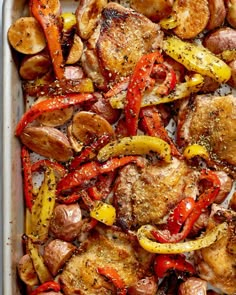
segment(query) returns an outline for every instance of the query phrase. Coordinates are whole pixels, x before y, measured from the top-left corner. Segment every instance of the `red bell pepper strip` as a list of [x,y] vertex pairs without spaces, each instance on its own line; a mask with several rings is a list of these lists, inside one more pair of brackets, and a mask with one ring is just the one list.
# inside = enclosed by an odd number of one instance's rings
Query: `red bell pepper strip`
[[60,39],[60,35],[58,23],[58,16],[55,12],[55,1],[43,0],[31,0],[30,5],[31,13],[40,24],[44,32],[47,42],[55,74],[58,80],[62,80],[64,77],[64,65],[62,49]]
[[44,292],[50,291],[59,292],[61,289],[60,285],[58,285],[60,284],[54,281],[49,281],[44,283],[38,287],[33,291],[29,294],[32,295],[37,295]]
[[31,168],[31,164],[30,157],[28,149],[24,146],[23,146],[21,150],[21,155],[23,170],[23,178],[24,194],[26,207],[31,211],[33,203],[33,192],[32,194],[33,188],[32,173]]
[[126,156],[128,157],[118,158],[114,158],[103,163],[102,164],[98,162],[94,161],[89,162],[84,164],[80,166],[80,168],[68,174],[58,182],[57,189],[57,194],[59,195],[64,192],[62,191],[73,189],[80,186],[86,182],[96,177],[101,174],[106,173],[113,171],[118,168],[136,160],[137,164],[141,164],[143,163],[139,163],[139,158],[135,156]]
[[184,224],[181,232],[172,235],[169,230],[158,230],[152,233],[158,242],[163,243],[176,243],[186,238],[190,232],[194,224],[197,220],[203,211],[205,209],[211,204],[213,203],[217,196],[219,192],[220,188],[220,181],[216,174],[209,170],[202,170],[200,177],[200,181],[203,180],[207,181],[211,183],[211,187],[207,189],[201,194],[196,202],[193,211],[189,215]]
[[150,53],[145,55],[140,59],[135,68],[130,80],[128,87],[126,98],[125,108],[124,109],[127,128],[130,136],[136,135],[138,126],[138,122],[139,114],[141,106],[142,94],[147,86],[150,79],[150,76],[155,62],[161,63],[163,62],[163,58],[159,51],[158,52]]
[[81,197],[81,196],[80,192],[76,193],[76,192],[72,193],[71,195],[65,196],[61,195],[57,196],[57,202],[68,205],[71,204],[76,203]]
[[195,204],[195,202],[193,198],[191,197],[186,197],[180,201],[169,216],[168,220],[167,221],[167,227],[171,234],[175,234],[179,232],[182,226],[191,212],[193,211]]
[[127,290],[126,290],[124,281],[121,278],[117,271],[112,267],[98,267],[97,269],[98,273],[104,276],[110,280],[111,280],[115,287],[116,287],[117,291],[117,295],[123,295],[127,294]]
[[16,133],[15,131],[16,136],[19,136],[27,125],[28,124],[32,122],[43,113],[45,112],[57,110],[66,108],[70,106],[77,105],[85,101],[92,99],[94,97],[90,94],[67,94],[69,95],[56,96],[52,98],[44,100],[38,103],[33,105],[28,111],[26,111],[18,123],[16,129]]
[[154,270],[158,278],[162,278],[166,275],[167,275],[169,271],[176,270],[193,274],[196,273],[196,272],[192,264],[186,261],[186,257],[183,255],[163,254],[159,255],[157,255],[154,261]]
[[65,167],[57,162],[51,161],[47,159],[43,159],[38,161],[34,163],[33,163],[31,167],[32,173],[40,171],[42,168],[49,167],[53,169],[56,172],[62,177],[66,174],[66,170]]
[[157,106],[149,106],[151,107],[146,107],[141,109],[140,113],[141,123],[143,128],[145,132],[146,133],[151,136],[155,136],[159,137],[171,145],[171,152],[173,156],[175,156],[179,158],[181,158],[181,154],[180,153],[168,135],[167,131],[165,129],[158,111],[156,107]]

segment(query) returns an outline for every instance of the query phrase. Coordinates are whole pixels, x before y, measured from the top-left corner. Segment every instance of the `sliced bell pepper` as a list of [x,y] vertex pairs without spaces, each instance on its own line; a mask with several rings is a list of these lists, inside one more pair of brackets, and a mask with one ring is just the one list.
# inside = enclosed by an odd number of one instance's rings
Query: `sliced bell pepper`
[[182,226],[191,212],[194,210],[195,203],[194,199],[190,197],[186,197],[177,204],[177,205],[169,216],[167,222],[167,227],[171,234],[175,234],[179,232]]
[[45,112],[57,110],[66,108],[70,106],[77,105],[85,101],[90,100],[94,97],[90,94],[67,94],[69,95],[56,96],[52,98],[48,99],[46,99],[38,103],[33,105],[28,111],[26,111],[18,123],[16,129],[16,133],[15,131],[16,136],[19,136],[27,125],[28,124],[32,122],[43,113]]
[[42,284],[48,281],[52,281],[53,279],[51,274],[45,264],[42,256],[40,255],[39,250],[37,244],[36,246],[28,236],[27,238],[27,242],[26,246],[29,254],[31,258],[36,272],[38,276],[39,280]]
[[41,242],[45,241],[48,236],[49,227],[55,204],[56,190],[56,184],[54,172],[51,168],[47,168],[44,175],[44,179],[41,186],[38,194],[35,199],[32,207],[31,224],[31,228],[32,232],[30,236],[34,241],[39,241]]
[[109,226],[113,225],[116,219],[116,209],[110,204],[108,204],[99,200],[93,202],[93,206],[91,210],[90,211],[90,217],[91,217]]
[[194,158],[195,157],[200,157],[208,161],[210,157],[208,152],[205,146],[197,144],[193,144],[188,146],[184,149],[183,156],[188,160],[190,160]]
[[29,294],[32,295],[36,295],[40,294],[44,292],[50,291],[59,292],[61,289],[59,283],[58,283],[54,281],[49,281],[47,282],[46,282],[39,286]]
[[166,275],[167,275],[169,271],[176,270],[189,273],[192,274],[196,273],[195,269],[191,263],[186,261],[186,257],[182,254],[173,255],[171,254],[160,254],[155,257],[154,264],[154,270],[158,278],[162,278]]
[[110,142],[99,151],[97,157],[98,161],[102,162],[107,160],[112,157],[127,155],[141,155],[148,154],[152,152],[156,152],[160,158],[167,162],[171,162],[171,150],[169,144],[163,140],[157,137],[142,135],[138,135],[136,136],[126,137]]
[[149,106],[151,107],[146,107],[141,109],[140,114],[141,122],[142,126],[147,134],[146,135],[159,137],[165,141],[170,145],[171,149],[171,154],[176,157],[180,158],[181,156],[180,152],[177,149],[173,142],[168,135],[166,129],[165,129],[158,111],[155,106]]
[[62,80],[64,77],[64,63],[62,49],[60,39],[60,35],[58,21],[58,14],[56,14],[57,10],[59,14],[60,3],[61,2],[57,1],[58,5],[58,9],[55,9],[55,1],[45,0],[30,0],[30,4],[29,4],[32,14],[40,24],[44,32],[47,42],[55,74],[58,80]]
[[211,204],[213,203],[217,196],[219,192],[220,188],[220,184],[221,184],[219,179],[215,173],[209,170],[202,170],[200,177],[200,180],[205,180],[211,183],[211,187],[207,189],[200,195],[198,200],[195,203],[194,208],[191,213],[190,213],[183,226],[183,228],[181,232],[175,234],[171,234],[169,230],[156,230],[154,234],[154,235],[157,241],[164,243],[176,243],[186,238],[190,232],[194,224],[197,220],[203,211],[205,209]]
[[140,227],[137,232],[137,237],[140,245],[147,251],[151,253],[166,254],[175,254],[189,252],[201,249],[209,246],[217,241],[227,234],[228,225],[225,221],[224,223],[218,225],[204,235],[197,239],[184,242],[170,243],[161,243],[151,240],[153,239],[152,232],[155,231],[155,227],[151,225],[145,225]]
[[159,23],[159,25],[160,25],[162,29],[169,30],[170,30],[176,27],[177,25],[178,27],[178,22],[176,13],[173,13],[173,11],[170,15],[165,18],[161,19]]
[[49,167],[53,169],[56,172],[62,177],[66,174],[66,170],[65,167],[57,162],[48,160],[49,159],[43,159],[38,161],[34,163],[33,163],[31,167],[32,173],[40,171],[40,169]]
[[147,54],[142,57],[137,64],[131,77],[128,87],[126,98],[125,108],[124,109],[126,122],[129,135],[136,135],[137,131],[138,123],[138,119],[141,106],[142,95],[149,82],[151,73],[155,62],[163,63],[163,59],[162,55],[158,52]]
[[114,170],[131,162],[135,162],[140,165],[142,165],[143,164],[139,161],[138,157],[132,156],[126,156],[128,157],[118,158],[114,158],[102,164],[98,162],[94,161],[89,162],[84,164],[79,167],[79,169],[75,170],[68,174],[58,182],[57,187],[57,194],[59,195],[64,192],[64,191],[73,189],[80,186],[85,183],[101,174],[110,172]]
[[[144,91],[141,103],[141,107],[155,105],[172,102],[176,100],[182,99],[188,97],[193,93],[195,93],[199,91],[203,85],[204,83],[204,78],[202,75],[198,74],[194,74],[189,77],[188,77],[187,81],[182,83],[176,84],[176,86],[173,91],[172,91],[167,95],[162,96],[158,94],[158,88],[154,87],[149,91]],[[125,95],[121,96],[116,96],[112,97],[109,99],[111,106],[115,109],[120,109],[124,108],[125,102]]]
[[56,202],[62,203],[67,205],[72,204],[78,201],[81,197],[81,193],[79,191],[78,193],[76,192],[75,192],[70,195],[66,195],[68,196],[61,195],[57,196],[56,200],[58,201]]
[[205,76],[209,76],[220,83],[223,83],[228,81],[231,75],[231,70],[229,66],[224,62],[209,51],[205,48],[189,42],[183,41],[176,37],[172,36],[167,36],[163,42],[163,49],[165,53],[174,59],[178,62],[184,65],[189,71],[193,71]]
[[24,193],[26,207],[30,210],[31,213],[33,202],[33,184],[32,177],[31,164],[30,157],[28,149],[24,146],[22,146],[21,153],[22,164],[23,170],[23,181]]
[[117,291],[117,295],[125,295],[127,294],[127,290],[126,290],[124,281],[122,279],[118,273],[114,268],[110,267],[98,267],[97,269],[98,273],[102,275],[111,280],[115,287],[116,287]]

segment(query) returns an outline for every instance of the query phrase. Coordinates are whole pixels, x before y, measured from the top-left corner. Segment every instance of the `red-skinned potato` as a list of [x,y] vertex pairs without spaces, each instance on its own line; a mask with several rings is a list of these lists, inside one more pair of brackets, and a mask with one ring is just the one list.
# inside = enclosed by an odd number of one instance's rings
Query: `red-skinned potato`
[[226,5],[227,9],[227,11],[226,18],[228,22],[232,27],[236,29],[236,0],[225,0]]
[[18,19],[11,25],[11,26],[8,31],[8,39],[13,48],[19,52],[25,54],[36,54],[43,50],[46,46],[46,42],[43,31],[42,30],[39,24],[35,18],[33,17],[22,17]]
[[226,10],[224,2],[224,0],[208,0],[209,6],[210,16],[206,29],[208,30],[212,30],[222,25],[224,22],[226,15]]
[[203,41],[203,45],[208,49],[215,54],[219,54],[226,50],[232,50],[236,48],[236,30],[232,28],[228,27],[222,27],[206,35],[206,36]]
[[22,256],[17,265],[18,273],[21,279],[26,285],[30,286],[34,286],[38,284],[39,282],[37,274],[34,268],[32,260],[29,254],[24,254],[26,255]]
[[174,0],[161,0],[157,1],[153,0],[131,0],[130,3],[131,8],[143,14],[153,21],[158,21],[168,16],[172,11],[173,4]]
[[150,277],[147,277],[140,280],[135,284],[129,287],[128,290],[128,294],[131,295],[155,295],[157,291],[158,288],[157,283],[154,276]]
[[39,53],[41,54],[27,56],[23,58],[19,71],[21,77],[26,80],[34,80],[37,78],[42,76],[48,72],[51,66],[51,62],[49,56]]

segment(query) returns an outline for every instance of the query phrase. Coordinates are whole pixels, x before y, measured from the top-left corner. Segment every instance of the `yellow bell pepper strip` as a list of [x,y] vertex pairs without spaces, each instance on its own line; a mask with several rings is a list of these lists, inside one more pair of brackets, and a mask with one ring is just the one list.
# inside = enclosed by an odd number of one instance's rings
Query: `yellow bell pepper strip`
[[50,281],[46,282],[39,286],[29,294],[32,295],[36,295],[41,294],[45,292],[50,291],[59,292],[61,289],[60,284],[54,281]]
[[146,134],[150,136],[155,136],[160,138],[167,142],[170,145],[171,149],[171,154],[176,157],[181,158],[181,154],[180,153],[177,149],[173,142],[168,135],[168,134],[163,124],[159,113],[156,107],[154,106],[148,106],[150,107],[145,107],[141,109],[140,113],[140,117],[141,121],[140,121],[145,133]]
[[116,288],[117,293],[115,294],[120,295],[125,295],[127,294],[127,290],[126,290],[124,281],[122,279],[116,270],[112,267],[106,266],[108,267],[99,267],[97,268],[97,272],[112,281],[112,282]]
[[23,171],[23,182],[24,192],[25,204],[27,208],[31,211],[32,210],[33,200],[33,184],[32,177],[31,164],[30,157],[28,149],[24,146],[22,146],[21,151],[21,155]]
[[178,38],[173,36],[170,36],[163,40],[163,48],[164,52],[178,62],[184,65],[189,71],[193,71],[198,73],[204,76],[208,76],[221,83],[227,82],[231,76],[231,70],[229,66],[224,62],[213,54],[210,51],[203,47],[195,44],[183,41]]
[[43,113],[45,112],[57,110],[66,108],[70,106],[77,105],[81,103],[92,99],[94,95],[88,94],[68,94],[66,95],[56,96],[52,98],[46,99],[38,103],[33,105],[29,110],[25,112],[20,120],[17,125],[15,133],[17,137],[18,136],[19,136],[27,125],[28,124],[32,122]]
[[155,257],[154,262],[154,270],[158,278],[162,278],[167,275],[169,271],[175,270],[183,272],[187,272],[191,274],[192,275],[196,273],[196,271],[192,264],[190,262],[186,261],[186,258],[184,254],[179,254],[175,255],[171,254],[160,254]]
[[188,146],[184,149],[183,156],[186,158],[184,159],[190,160],[194,158],[195,157],[200,157],[206,160],[209,160],[210,157],[208,152],[206,148],[204,146],[197,144],[193,144]]
[[104,146],[98,153],[97,157],[98,161],[103,162],[110,158],[118,156],[131,155],[143,155],[148,154],[152,152],[156,152],[160,158],[167,162],[171,162],[171,149],[169,144],[163,140],[157,137],[144,135],[138,135],[130,137],[124,137],[120,139],[111,142]]
[[63,31],[67,32],[71,30],[71,29],[75,27],[76,23],[76,17],[74,13],[70,12],[65,12],[60,15],[60,16],[62,20],[63,26]]
[[47,168],[44,175],[44,179],[41,186],[38,194],[34,201],[32,208],[31,225],[32,231],[31,238],[34,240],[43,242],[48,236],[49,227],[55,204],[56,194],[56,184],[54,172],[51,168]]
[[199,181],[207,181],[212,185],[208,188],[201,194],[196,202],[192,211],[187,218],[183,226],[182,231],[175,234],[171,234],[170,230],[156,230],[153,235],[157,241],[165,243],[176,243],[186,238],[190,232],[194,224],[205,209],[214,202],[219,192],[221,183],[217,175],[213,172],[209,170],[203,169],[201,173]]
[[228,63],[236,59],[236,49],[231,49],[233,50],[226,50],[221,53],[218,55],[217,56],[221,59],[225,61],[227,63]]
[[39,250],[37,244],[36,246],[28,236],[27,238],[27,242],[26,246],[33,263],[35,270],[38,276],[39,280],[42,284],[48,281],[52,281],[53,279],[48,269],[44,263],[43,257],[40,255]]
[[159,24],[161,27],[161,28],[166,30],[170,30],[176,27],[177,25],[178,27],[178,22],[177,18],[176,13],[171,13],[169,16],[160,20]]
[[153,239],[152,232],[155,231],[155,227],[151,225],[145,225],[140,227],[137,232],[137,237],[140,245],[147,251],[152,253],[165,254],[172,254],[185,253],[204,248],[209,246],[224,236],[227,232],[228,226],[226,222],[218,225],[211,230],[205,233],[204,235],[197,239],[184,242],[172,243],[161,243],[151,240]]
[[44,32],[47,42],[56,78],[61,81],[64,77],[64,62],[61,44],[60,41],[60,35],[58,21],[58,16],[60,9],[60,1],[56,0],[30,0],[29,6],[32,14],[40,24]]
[[142,95],[150,80],[150,76],[155,62],[159,63],[163,63],[163,59],[162,55],[158,52],[147,54],[141,57],[137,64],[131,77],[129,83],[126,97],[126,101],[124,109],[125,117],[126,122],[128,131],[130,136],[136,135],[138,126],[138,122],[139,114],[141,106]]
[[112,205],[98,200],[93,202],[93,206],[91,210],[90,211],[90,217],[91,217],[109,226],[113,225],[116,219],[116,210]]
[[[194,74],[188,78],[186,82],[181,83],[177,84],[173,91],[172,91],[167,95],[162,96],[158,94],[158,87],[154,86],[152,90],[150,91],[145,91],[143,95],[141,103],[141,107],[155,105],[172,102],[176,100],[182,99],[188,97],[193,93],[195,93],[199,91],[202,87],[204,83],[204,78],[202,75],[198,74]],[[111,106],[115,109],[120,109],[124,108],[125,96],[126,95],[120,95],[118,96],[114,96],[109,99]]]
[[137,165],[143,166],[143,164],[139,158],[134,156],[126,156],[128,157],[118,158],[114,158],[106,162],[102,163],[102,164],[96,161],[92,161],[84,164],[82,165],[77,169],[69,173],[57,183],[57,195],[63,194],[64,192],[68,190],[72,190],[83,185],[85,182],[88,186],[88,181],[95,178],[99,175],[101,174],[108,173],[131,162],[136,162]]

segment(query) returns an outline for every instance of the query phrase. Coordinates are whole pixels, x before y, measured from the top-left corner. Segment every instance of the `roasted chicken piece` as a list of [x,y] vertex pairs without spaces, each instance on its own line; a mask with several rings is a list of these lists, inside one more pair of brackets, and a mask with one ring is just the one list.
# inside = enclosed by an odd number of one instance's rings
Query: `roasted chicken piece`
[[[234,227],[234,237],[235,235],[235,216],[236,218],[235,212],[232,211],[231,221],[231,225],[230,225],[226,235],[216,242],[210,246],[202,249],[195,252],[195,260],[197,269],[200,277],[205,280],[211,284],[215,287],[220,289],[223,293],[228,294],[236,294],[236,253],[231,253],[228,248],[229,244],[232,240],[232,227]],[[209,220],[207,230],[209,230],[215,226],[217,222],[213,219],[214,214],[213,212]],[[222,216],[224,213],[219,210],[219,206],[212,207],[215,208],[211,211],[217,212],[218,219],[222,212]],[[227,211],[227,218],[230,219],[229,215],[229,211]]]
[[122,280],[123,280],[126,287],[132,286],[147,274],[147,270],[150,265],[152,254],[149,254],[143,250],[137,245],[135,240],[127,234],[113,228],[97,227],[91,234],[86,241],[81,244],[78,254],[73,256],[68,262],[59,278],[64,292],[67,295],[79,294],[84,295],[100,295],[117,294],[113,284],[98,273],[97,269],[100,268],[107,267],[114,268]]
[[88,76],[95,80],[95,81],[99,87],[104,86],[103,76],[108,81],[116,79],[116,80],[131,74],[137,62],[143,54],[159,48],[161,48],[163,35],[158,24],[155,24],[143,15],[138,13],[131,9],[125,8],[117,3],[111,2],[103,9],[100,22],[94,33],[89,39],[87,43],[87,47],[82,58],[82,62],[84,69]]
[[153,224],[157,224],[162,222],[164,217],[171,211],[180,200],[187,196],[196,196],[197,192],[196,179],[198,175],[188,167],[184,161],[180,161],[174,158],[170,164],[165,163],[153,165],[147,165],[144,169],[139,169],[134,165],[128,165],[122,169],[116,183],[114,198],[114,202],[117,210],[117,221],[124,229],[128,229],[150,223]]
[[220,164],[230,164],[232,172],[235,177],[236,153],[236,97],[232,95],[222,96],[199,95],[182,106],[179,116],[177,131],[177,141],[180,146],[183,147],[187,145],[197,143],[205,146],[211,154],[211,159],[221,167],[226,166]]

